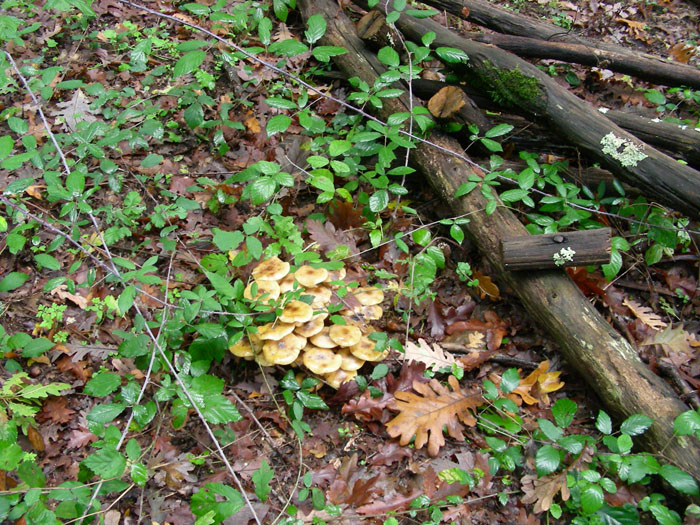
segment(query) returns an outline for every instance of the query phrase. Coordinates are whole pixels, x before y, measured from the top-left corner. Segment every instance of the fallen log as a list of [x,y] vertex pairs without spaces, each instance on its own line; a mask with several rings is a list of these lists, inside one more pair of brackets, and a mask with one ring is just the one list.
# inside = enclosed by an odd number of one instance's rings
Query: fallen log
[[700,70],[691,66],[666,61],[658,57],[645,53],[639,53],[621,46],[594,41],[580,37],[557,26],[536,20],[528,16],[503,9],[483,0],[422,0],[426,4],[504,34],[519,37],[513,39],[497,35],[479,35],[475,37],[481,41],[507,49],[519,55],[543,58],[550,58],[587,65],[593,65],[633,75],[659,84],[676,86],[685,85],[696,89],[700,88]]
[[[646,143],[658,147],[668,154],[678,155],[692,167],[700,170],[700,133],[692,128],[643,116],[616,110],[603,111],[599,110],[611,121]],[[457,116],[467,122],[476,123],[481,131],[486,130],[490,126],[485,116],[478,117],[474,108],[491,111],[499,111],[503,109],[487,97],[480,94],[472,87],[465,85],[458,85],[467,95],[468,107],[459,109]],[[449,85],[438,81],[420,79],[413,82],[413,91],[419,98],[430,99],[440,90]],[[502,115],[498,120],[522,126],[526,123],[516,124],[517,118],[507,115]],[[531,122],[536,127],[535,132],[545,136],[549,133],[538,122]],[[441,117],[448,120],[447,114]]]
[[[424,143],[412,150],[412,159],[440,195],[452,208],[456,215],[469,214],[470,222],[465,227],[485,258],[490,262],[500,278],[516,292],[530,313],[552,336],[560,345],[563,356],[588,382],[593,391],[598,394],[609,412],[619,418],[641,413],[650,415],[656,421],[640,441],[646,448],[655,452],[663,450],[664,456],[687,471],[695,474],[700,471],[700,443],[694,437],[681,442],[673,437],[673,418],[689,408],[680,401],[671,388],[644,365],[633,348],[615,331],[590,304],[571,280],[561,271],[528,272],[521,274],[504,270],[500,254],[500,242],[505,237],[524,235],[527,231],[507,208],[500,205],[490,217],[483,212],[487,202],[479,191],[473,191],[463,197],[454,198],[458,186],[467,182],[469,175],[483,176],[483,172],[461,158],[446,153]],[[324,45],[341,46],[349,52],[333,59],[347,77],[359,77],[371,86],[384,68],[355,35],[353,25],[333,0],[300,0],[299,5],[302,14],[306,19],[319,12],[327,21],[327,30],[320,42]],[[399,99],[386,99],[378,117],[386,119],[390,114],[408,111],[409,103],[405,94]],[[429,135],[429,141],[447,151],[462,151],[456,141],[436,131]]]
[[414,18],[402,15],[396,23],[397,27],[408,39],[419,41],[425,33],[434,32],[436,37],[431,45],[461,49],[469,58],[464,71],[495,98],[520,110],[534,119],[545,118],[565,138],[608,167],[619,179],[639,188],[650,198],[696,219],[700,217],[700,173],[651,147],[616,125],[602,114],[560,86],[540,70],[522,59],[501,49],[458,37],[432,20]]

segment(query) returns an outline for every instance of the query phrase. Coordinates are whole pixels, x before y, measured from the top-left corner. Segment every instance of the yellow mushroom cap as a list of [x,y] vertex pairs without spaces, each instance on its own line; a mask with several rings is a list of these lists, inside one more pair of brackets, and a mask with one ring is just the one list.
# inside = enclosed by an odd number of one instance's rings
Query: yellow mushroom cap
[[298,323],[295,329],[295,333],[308,338],[319,333],[324,327],[324,322],[328,315],[326,312],[321,314],[316,314],[312,319],[305,323]]
[[348,322],[355,324],[366,324],[370,321],[377,320],[381,318],[383,314],[383,309],[378,305],[374,305],[364,306],[360,305],[351,309],[344,309],[340,311],[340,314],[344,316]]
[[277,323],[268,323],[259,327],[257,334],[261,340],[272,340],[277,341],[290,334],[295,329],[295,325],[286,323],[279,322]]
[[305,323],[311,320],[313,316],[313,310],[310,305],[298,300],[291,300],[284,308],[282,313],[279,317],[279,320],[285,323]]
[[[244,298],[251,300],[256,300],[260,298],[264,295],[263,301],[266,302],[274,301],[278,299],[280,295],[280,285],[275,281],[264,280],[260,281],[254,281],[248,284],[244,291]],[[257,284],[257,292],[254,298],[252,294],[252,288]]]
[[364,306],[377,305],[384,301],[384,295],[381,289],[370,287],[361,287],[356,290],[352,295]]
[[253,278],[258,281],[278,281],[285,277],[289,272],[290,264],[281,260],[277,257],[272,257],[257,265],[252,272]]
[[297,358],[301,350],[306,344],[306,339],[293,334],[289,334],[278,341],[267,341],[263,347],[263,354],[265,359],[271,363],[279,365],[287,365],[293,363]]
[[326,280],[328,276],[328,271],[323,268],[314,268],[309,265],[304,265],[297,269],[295,273],[295,278],[300,284],[306,288],[313,287]]
[[303,295],[310,295],[314,297],[312,304],[312,307],[317,308],[323,308],[327,306],[330,302],[332,294],[331,290],[328,288],[320,286],[314,286],[316,287],[307,288],[303,293]]
[[331,340],[339,346],[344,347],[349,347],[359,343],[362,336],[362,332],[357,326],[351,325],[334,325],[329,328],[329,335]]
[[324,327],[320,332],[314,335],[309,338],[310,342],[314,345],[325,349],[338,347],[337,343],[332,340],[330,336],[330,327]]
[[229,350],[234,356],[246,359],[250,359],[253,358],[253,351],[250,342],[247,338],[243,337],[238,342],[233,345],[229,346]]
[[341,369],[348,371],[357,371],[364,365],[365,361],[362,359],[358,358],[351,353],[349,349],[344,348],[337,352],[342,358]]
[[295,273],[288,273],[279,283],[281,292],[284,293],[288,292],[294,289],[295,277]]
[[345,268],[341,267],[340,269],[336,270],[332,270],[328,271],[328,275],[325,282],[330,282],[343,280],[347,273]]
[[359,343],[349,348],[350,352],[357,358],[372,362],[381,360],[388,355],[388,351],[380,352],[375,350],[376,342],[365,336],[363,336]]
[[340,369],[336,371],[329,373],[324,376],[325,381],[333,388],[337,389],[344,383],[353,379],[357,376],[357,371],[351,371]]
[[314,374],[321,375],[331,373],[341,368],[342,358],[331,350],[317,347],[309,345],[305,350],[303,356],[304,365]]

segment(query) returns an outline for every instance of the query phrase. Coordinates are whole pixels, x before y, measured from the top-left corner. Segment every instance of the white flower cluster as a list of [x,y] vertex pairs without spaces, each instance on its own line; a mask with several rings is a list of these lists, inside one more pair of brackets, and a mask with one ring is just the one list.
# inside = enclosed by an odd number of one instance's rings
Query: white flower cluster
[[553,254],[553,259],[556,266],[560,266],[564,265],[567,261],[571,262],[576,252],[570,247],[564,247],[557,253]]

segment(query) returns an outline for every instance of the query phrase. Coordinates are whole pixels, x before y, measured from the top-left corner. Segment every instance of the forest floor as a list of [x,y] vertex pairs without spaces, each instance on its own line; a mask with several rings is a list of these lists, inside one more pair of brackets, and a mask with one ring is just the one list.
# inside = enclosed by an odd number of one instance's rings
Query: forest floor
[[[373,214],[357,195],[319,202],[319,189],[304,181],[308,127],[295,118],[285,132],[269,135],[269,120],[283,113],[269,98],[303,94],[278,73],[243,60],[225,67],[213,45],[196,71],[172,84],[169,72],[179,53],[194,52],[205,38],[174,22],[114,0],[96,0],[91,6],[97,17],[86,20],[66,2],[64,12],[9,1],[4,13],[39,27],[4,46],[29,80],[52,130],[65,139],[61,143],[67,158],[102,176],[63,185],[42,174],[62,170],[30,95],[8,64],[6,74],[16,82],[0,89],[3,134],[32,139],[53,162],[1,166],[0,187],[35,179],[11,201],[27,209],[38,221],[20,221],[11,206],[2,205],[8,228],[0,238],[1,382],[23,371],[29,384],[63,383],[65,387],[37,400],[12,398],[17,389],[0,393],[5,420],[15,418],[21,429],[16,441],[43,473],[43,497],[29,498],[28,473],[0,470],[0,515],[9,522],[28,524],[38,502],[68,524],[86,514],[100,468],[115,467],[103,444],[125,440],[130,471],[107,479],[97,499],[105,523],[193,523],[213,509],[210,524],[239,504],[235,496],[202,491],[204,485],[237,487],[204,425],[175,384],[163,360],[167,357],[202,397],[222,395],[236,407],[240,417],[212,410],[208,416],[216,438],[252,502],[223,522],[254,523],[253,510],[262,523],[423,523],[524,524],[594,520],[580,508],[566,508],[561,484],[544,489],[534,478],[537,445],[548,437],[541,420],[561,422],[551,407],[562,398],[577,403],[565,434],[601,437],[599,401],[581,376],[559,357],[557,346],[531,319],[511,291],[489,277],[492,272],[468,240],[459,243],[439,221],[451,219],[451,211],[416,174],[407,178],[402,202]],[[372,328],[399,342],[380,364],[366,363],[356,380],[335,389],[321,383],[318,389],[294,389],[286,366],[260,367],[226,351],[242,328],[203,311],[225,309],[224,290],[205,273],[228,273],[245,284],[259,261],[279,249],[284,260],[315,250],[346,246],[346,283],[379,284],[384,293],[381,319],[371,321]],[[696,396],[700,383],[700,310],[698,250],[692,239],[651,266],[644,262],[644,239],[625,255],[621,272],[609,283],[600,269],[567,271],[610,323],[626,337],[655,372],[670,363]],[[685,1],[621,2],[579,1],[494,3],[560,25],[565,31],[700,66],[700,57],[687,52],[700,41],[700,9]],[[519,405],[517,427],[491,435],[481,423],[455,422],[462,441],[447,436],[437,455],[388,435],[387,424],[398,415],[397,398],[431,378],[457,377],[464,391],[514,380],[512,369],[519,369],[520,384],[498,394]],[[698,128],[700,100],[614,72],[543,60],[535,62],[577,96],[596,106],[679,120]],[[293,9],[284,23],[251,2],[228,5],[241,46],[261,46],[260,13],[269,15],[271,42],[303,37],[305,26]],[[373,243],[374,224],[385,242],[402,233],[412,257],[427,246],[415,232],[429,224],[430,242],[445,260],[414,301],[414,268],[399,242]],[[259,161],[277,162],[293,181],[275,186],[271,209],[251,201],[247,181],[230,179]],[[288,70],[344,100],[351,90],[306,53],[280,62]],[[571,172],[595,165],[552,134],[532,152],[542,165],[568,161]],[[615,480],[616,490],[605,493],[606,508],[637,507],[659,487]],[[115,260],[121,272],[141,272],[138,286],[148,294],[129,299],[108,272]],[[344,110],[331,100],[314,100],[314,117],[331,132]],[[210,29],[216,22],[161,0],[147,6]],[[519,162],[518,128],[501,140],[505,161]],[[86,210],[69,193],[80,192],[109,239],[107,251]],[[642,239],[623,218],[605,224],[630,241]],[[468,262],[479,285],[468,287],[458,273],[459,262]],[[153,361],[146,325],[167,349]],[[445,14],[439,21],[465,33],[476,27]],[[108,128],[81,127],[72,115],[80,112]],[[468,152],[475,161],[489,163],[490,152],[475,145]],[[547,497],[562,505],[561,517],[541,511]],[[46,489],[61,485],[76,491],[66,500]],[[487,422],[499,417],[492,404],[478,408]],[[194,76],[204,89],[190,89],[181,80]],[[245,231],[245,246],[232,242],[230,233]],[[667,506],[683,515],[684,504],[670,497]],[[146,377],[151,382],[142,399],[135,399]],[[512,470],[498,442],[514,454]],[[50,224],[73,238],[73,244],[46,226]],[[12,401],[39,409],[25,414]],[[442,359],[442,373],[425,370]],[[230,266],[240,252],[253,256]],[[114,129],[128,134],[108,142]],[[302,418],[290,413],[305,404]],[[494,456],[502,467],[492,475]],[[142,405],[130,419],[131,405]]]

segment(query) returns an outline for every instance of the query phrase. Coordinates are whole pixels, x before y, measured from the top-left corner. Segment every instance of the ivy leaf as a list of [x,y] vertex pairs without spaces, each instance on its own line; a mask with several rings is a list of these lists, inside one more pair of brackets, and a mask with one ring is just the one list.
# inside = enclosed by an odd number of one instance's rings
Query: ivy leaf
[[515,127],[512,125],[503,123],[495,126],[487,131],[484,136],[487,138],[493,138],[501,136],[506,134],[510,132]]
[[244,239],[243,233],[239,231],[224,231],[218,228],[212,228],[213,237],[213,241],[217,248],[223,252],[226,252],[237,249],[240,244]]
[[572,422],[577,409],[577,404],[573,401],[564,397],[553,404],[552,409],[552,414],[557,425],[562,428],[567,428]]
[[512,368],[505,371],[502,376],[500,386],[502,392],[507,394],[513,391],[520,383],[520,379],[519,374],[517,369]]
[[581,491],[581,508],[588,514],[592,514],[602,507],[604,500],[603,492],[600,486],[592,484]]
[[600,410],[595,424],[596,428],[602,433],[609,436],[612,432],[612,422],[610,416],[606,413]]
[[680,414],[674,421],[674,432],[680,435],[690,435],[700,430],[700,412],[692,410],[690,410]]
[[192,72],[200,66],[207,54],[202,50],[198,49],[185,54],[178,60],[173,69],[173,79]]
[[385,209],[388,204],[389,200],[389,196],[387,190],[379,190],[372,194],[369,200],[369,206],[371,211],[375,213],[380,212]]
[[94,423],[104,425],[111,422],[115,418],[125,409],[125,405],[121,403],[114,403],[110,404],[98,404],[88,413],[87,418],[88,421]]

